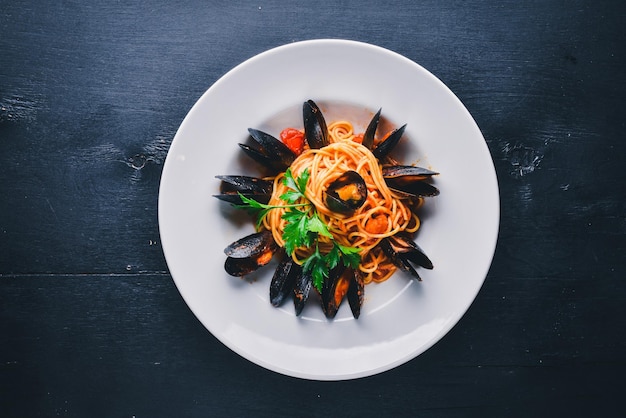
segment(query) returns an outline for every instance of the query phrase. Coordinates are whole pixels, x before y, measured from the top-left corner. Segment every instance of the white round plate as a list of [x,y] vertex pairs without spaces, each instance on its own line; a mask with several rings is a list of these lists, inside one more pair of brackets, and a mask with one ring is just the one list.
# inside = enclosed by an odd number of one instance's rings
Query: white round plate
[[[443,83],[415,62],[393,52],[370,44],[341,40],[311,40],[282,46],[259,54],[231,70],[206,91],[186,116],[173,140],[164,165],[159,194],[159,223],[163,250],[172,276],[184,300],[203,325],[226,346],[254,363],[284,375],[317,380],[341,380],[367,376],[389,370],[419,355],[445,335],[459,320],[475,298],[487,274],[494,253],[499,224],[499,192],[493,163],[481,132],[465,107]],[[249,127],[265,130],[276,136],[284,126],[302,128],[302,103],[311,98],[319,104],[328,122],[345,114],[364,129],[372,113],[381,108],[390,125],[408,124],[401,144],[394,155],[404,163],[425,166],[440,173],[433,182],[441,191],[439,196],[428,199],[421,212],[422,226],[415,239],[435,264],[433,270],[420,269],[422,283],[399,271],[385,283],[367,285],[360,319],[354,320],[345,302],[334,320],[326,320],[316,301],[310,299],[301,316],[296,318],[291,300],[276,309],[269,304],[269,283],[274,268],[266,267],[248,281],[225,274],[223,249],[235,240],[253,232],[253,223],[246,215],[211,196],[220,190],[216,174],[260,174],[255,163],[242,153],[237,144],[246,141]]]

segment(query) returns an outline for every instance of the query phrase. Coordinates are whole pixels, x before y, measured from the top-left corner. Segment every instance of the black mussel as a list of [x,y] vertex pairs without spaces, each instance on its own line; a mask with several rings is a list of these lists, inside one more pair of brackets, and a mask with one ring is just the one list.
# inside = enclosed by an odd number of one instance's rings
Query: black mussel
[[398,194],[408,198],[417,197],[430,197],[439,195],[439,190],[434,186],[424,181],[439,173],[421,167],[397,165],[383,166],[382,173],[384,178],[389,188]]
[[262,131],[250,128],[248,130],[254,142],[249,145],[240,143],[239,146],[252,158],[263,165],[275,171],[285,171],[291,164],[295,160],[296,156],[287,146],[278,139]]
[[350,307],[354,318],[358,319],[360,315],[360,310],[363,303],[364,297],[364,282],[362,277],[358,270],[354,270],[352,279],[349,286],[347,296]]
[[303,120],[306,140],[310,148],[315,149],[319,149],[328,145],[329,144],[328,131],[326,122],[321,111],[317,105],[313,100],[309,100],[303,103]]
[[272,232],[268,230],[263,230],[263,231],[251,234],[234,242],[224,249],[224,253],[228,256],[234,258],[244,258],[255,257],[265,252],[269,249],[276,249],[276,244],[273,238]]
[[401,270],[409,273],[420,282],[421,278],[412,263],[427,269],[433,269],[433,265],[431,261],[420,247],[406,234],[401,233],[383,239],[380,244],[384,252],[392,261]]
[[[252,258],[237,258],[227,257],[224,266],[225,271],[231,276],[240,277],[244,276],[253,272],[257,270],[265,264],[260,264],[258,259]],[[272,257],[267,258],[268,262]]]
[[392,179],[400,183],[407,183],[424,180],[430,178],[435,175],[438,175],[439,173],[417,166],[395,165],[387,165],[382,167],[382,174],[385,180]]
[[276,307],[282,304],[285,298],[294,291],[294,287],[299,277],[302,276],[302,267],[293,261],[291,257],[284,254],[282,259],[275,271],[270,284],[270,301],[272,305]]
[[344,173],[330,184],[325,192],[325,202],[328,208],[336,213],[348,214],[361,207],[364,203],[367,197],[367,187],[363,178],[356,172],[351,170]]
[[308,299],[312,285],[312,277],[310,273],[304,273],[296,277],[296,281],[294,285],[293,291],[294,301],[294,305],[296,316],[300,315]]
[[261,203],[267,203],[271,197],[273,186],[273,181],[246,176],[229,176],[219,175],[215,177],[222,180],[220,188],[220,194],[213,196],[221,200],[237,205],[243,204],[239,192],[246,197],[251,198]]
[[271,231],[264,231],[255,233],[236,241],[223,250],[227,256],[227,258],[224,266],[227,273],[233,276],[242,276],[248,274],[269,263],[277,249],[277,246],[273,238]]
[[385,136],[381,142],[375,145],[375,135],[379,125],[381,112],[380,108],[369,123],[363,136],[362,145],[370,149],[377,159],[382,160],[396,147],[406,128],[406,124],[392,131]]
[[386,180],[388,187],[393,191],[399,195],[409,198],[420,197],[433,197],[439,195],[440,192],[438,188],[428,183],[422,181],[418,181],[411,183],[399,184],[394,181]]
[[375,134],[377,130],[380,119],[381,109],[379,109],[370,122],[367,127],[363,136],[362,144],[366,147],[371,150],[374,144]]
[[322,310],[327,318],[334,318],[349,286],[349,281],[343,277],[347,270],[344,265],[340,263],[334,269],[330,270],[329,275],[324,281],[322,288],[321,297]]
[[375,147],[372,152],[377,159],[381,160],[389,154],[397,144],[402,136],[405,130],[407,125],[406,124],[396,129],[387,135],[382,142]]
[[334,318],[341,304],[346,297],[346,295],[354,318],[357,320],[360,314],[360,309],[363,302],[364,288],[363,280],[358,272],[351,268],[347,268],[341,265],[339,265],[329,273],[329,277],[325,281],[322,293],[322,308],[327,318]]

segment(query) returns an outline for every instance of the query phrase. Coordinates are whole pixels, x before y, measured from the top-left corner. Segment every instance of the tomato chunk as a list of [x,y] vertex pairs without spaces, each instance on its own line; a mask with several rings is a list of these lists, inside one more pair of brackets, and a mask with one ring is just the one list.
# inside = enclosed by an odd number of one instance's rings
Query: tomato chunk
[[387,230],[388,226],[388,217],[385,215],[377,215],[379,216],[374,216],[369,219],[365,225],[365,230],[370,233],[375,234],[382,234]]
[[287,128],[280,132],[280,139],[294,154],[299,155],[301,154],[304,148],[304,133],[294,128]]
[[364,133],[358,133],[360,134],[355,134],[353,138],[353,142],[355,142],[361,144],[363,141]]

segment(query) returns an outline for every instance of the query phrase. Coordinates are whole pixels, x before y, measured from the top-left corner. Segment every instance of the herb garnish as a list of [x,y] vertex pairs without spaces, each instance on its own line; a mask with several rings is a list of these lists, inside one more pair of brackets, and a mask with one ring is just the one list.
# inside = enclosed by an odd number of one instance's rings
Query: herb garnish
[[[357,268],[360,262],[359,249],[341,245],[336,241],[326,225],[320,218],[314,206],[305,196],[306,186],[310,176],[309,168],[306,168],[299,177],[294,178],[290,169],[285,172],[283,183],[289,190],[280,196],[280,199],[289,203],[285,205],[269,205],[260,203],[253,199],[240,195],[243,204],[236,207],[258,211],[257,228],[270,210],[278,208],[288,208],[282,216],[286,222],[282,236],[287,254],[291,256],[296,249],[304,247],[314,249],[313,253],[303,260],[303,271],[312,275],[314,286],[321,292],[325,278],[329,278],[329,272],[338,265],[340,259],[346,267]],[[319,239],[320,235],[329,239],[333,246],[327,254],[321,253],[319,249]],[[304,203],[295,203],[301,199],[306,199]]]

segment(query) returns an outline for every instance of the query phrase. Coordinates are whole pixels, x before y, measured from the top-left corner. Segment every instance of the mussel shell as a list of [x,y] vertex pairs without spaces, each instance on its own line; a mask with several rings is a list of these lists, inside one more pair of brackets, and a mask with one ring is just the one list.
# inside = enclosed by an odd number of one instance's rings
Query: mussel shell
[[286,170],[291,164],[295,160],[296,156],[287,146],[278,139],[271,135],[260,130],[249,128],[248,131],[254,142],[250,144],[238,144],[251,158],[273,170],[282,171]]
[[222,180],[220,188],[221,193],[242,192],[240,193],[250,192],[256,194],[271,194],[273,187],[273,181],[249,176],[237,175],[217,175],[216,178]]
[[367,127],[365,131],[363,136],[362,145],[366,147],[371,150],[373,147],[375,136],[378,126],[380,120],[380,116],[382,109],[379,109],[370,122]]
[[409,198],[416,197],[433,197],[439,195],[440,192],[439,189],[432,185],[423,181],[417,181],[412,183],[404,184],[391,180],[386,180],[388,187],[397,194],[405,196]]
[[250,258],[256,258],[265,253],[269,250],[273,252],[276,250],[277,246],[275,242],[271,231],[267,230],[263,230],[263,231],[251,234],[234,242],[224,249],[224,253],[229,257],[237,259]]
[[333,269],[329,272],[329,276],[324,281],[321,294],[321,298],[322,310],[327,318],[334,318],[343,299],[344,294],[337,294],[337,292],[347,288],[344,281],[343,276],[347,269],[344,265],[340,263]]
[[[254,258],[237,258],[227,257],[224,266],[225,271],[232,276],[240,277],[246,275],[255,271],[267,263],[262,263],[260,264],[258,260]],[[265,260],[266,258],[261,257],[261,260]],[[267,258],[268,262],[272,257]]]
[[419,181],[427,179],[440,173],[426,169],[422,167],[401,165],[387,165],[382,167],[382,175],[386,180],[391,179],[399,183],[410,183],[415,181]]
[[430,259],[426,255],[420,246],[405,233],[400,233],[387,238],[387,240],[391,245],[395,253],[406,254],[407,258],[413,262],[427,269],[433,269],[433,265]]
[[222,180],[220,188],[221,193],[213,196],[219,199],[236,205],[240,205],[244,203],[239,195],[240,193],[244,196],[265,204],[270,200],[273,187],[273,182],[269,180],[265,180],[253,177],[245,176],[227,176],[219,175],[215,177]]
[[348,290],[347,297],[354,319],[358,319],[360,315],[360,310],[363,303],[364,297],[364,282],[362,277],[358,270],[354,270],[352,279]]
[[421,281],[421,278],[411,263],[413,263],[427,269],[433,269],[433,265],[431,261],[420,247],[406,234],[397,234],[394,236],[388,237],[382,240],[380,244],[384,252],[398,268],[409,273],[419,281]]
[[266,154],[258,145],[251,145],[239,143],[240,148],[250,157],[262,165],[274,172],[278,172],[286,170],[289,165],[285,164],[279,160],[271,157]]
[[372,152],[377,159],[381,160],[389,154],[397,144],[402,136],[405,130],[407,125],[406,124],[391,132],[384,140],[384,141],[377,145]]
[[388,239],[383,239],[380,244],[381,248],[382,248],[384,253],[389,257],[393,264],[401,270],[410,273],[416,280],[421,281],[421,278],[415,269],[404,257],[401,252],[396,252],[393,247],[391,243]]
[[312,285],[312,275],[309,273],[303,273],[298,276],[294,285],[293,290],[295,314],[298,316],[300,315],[308,299]]
[[[367,187],[364,179],[355,171],[350,170],[344,173],[330,184],[325,192],[325,202],[327,206],[331,211],[344,214],[349,214],[359,208],[365,203],[367,196]],[[351,185],[356,186],[358,199],[351,198],[347,199],[342,199],[338,193],[341,188]]]
[[420,246],[404,234],[400,234],[400,235],[396,237],[396,242],[400,242],[406,247],[403,247],[407,249],[404,253],[405,257],[412,262],[422,267],[430,270],[434,267],[431,260],[427,256]]
[[310,148],[315,149],[323,148],[329,144],[328,134],[328,130],[326,122],[321,111],[317,105],[313,100],[309,100],[303,103],[303,120],[306,140]]
[[283,254],[283,257],[276,269],[270,284],[270,301],[272,305],[276,307],[280,306],[286,297],[293,292],[296,281],[302,274],[302,267],[293,261],[291,257]]

